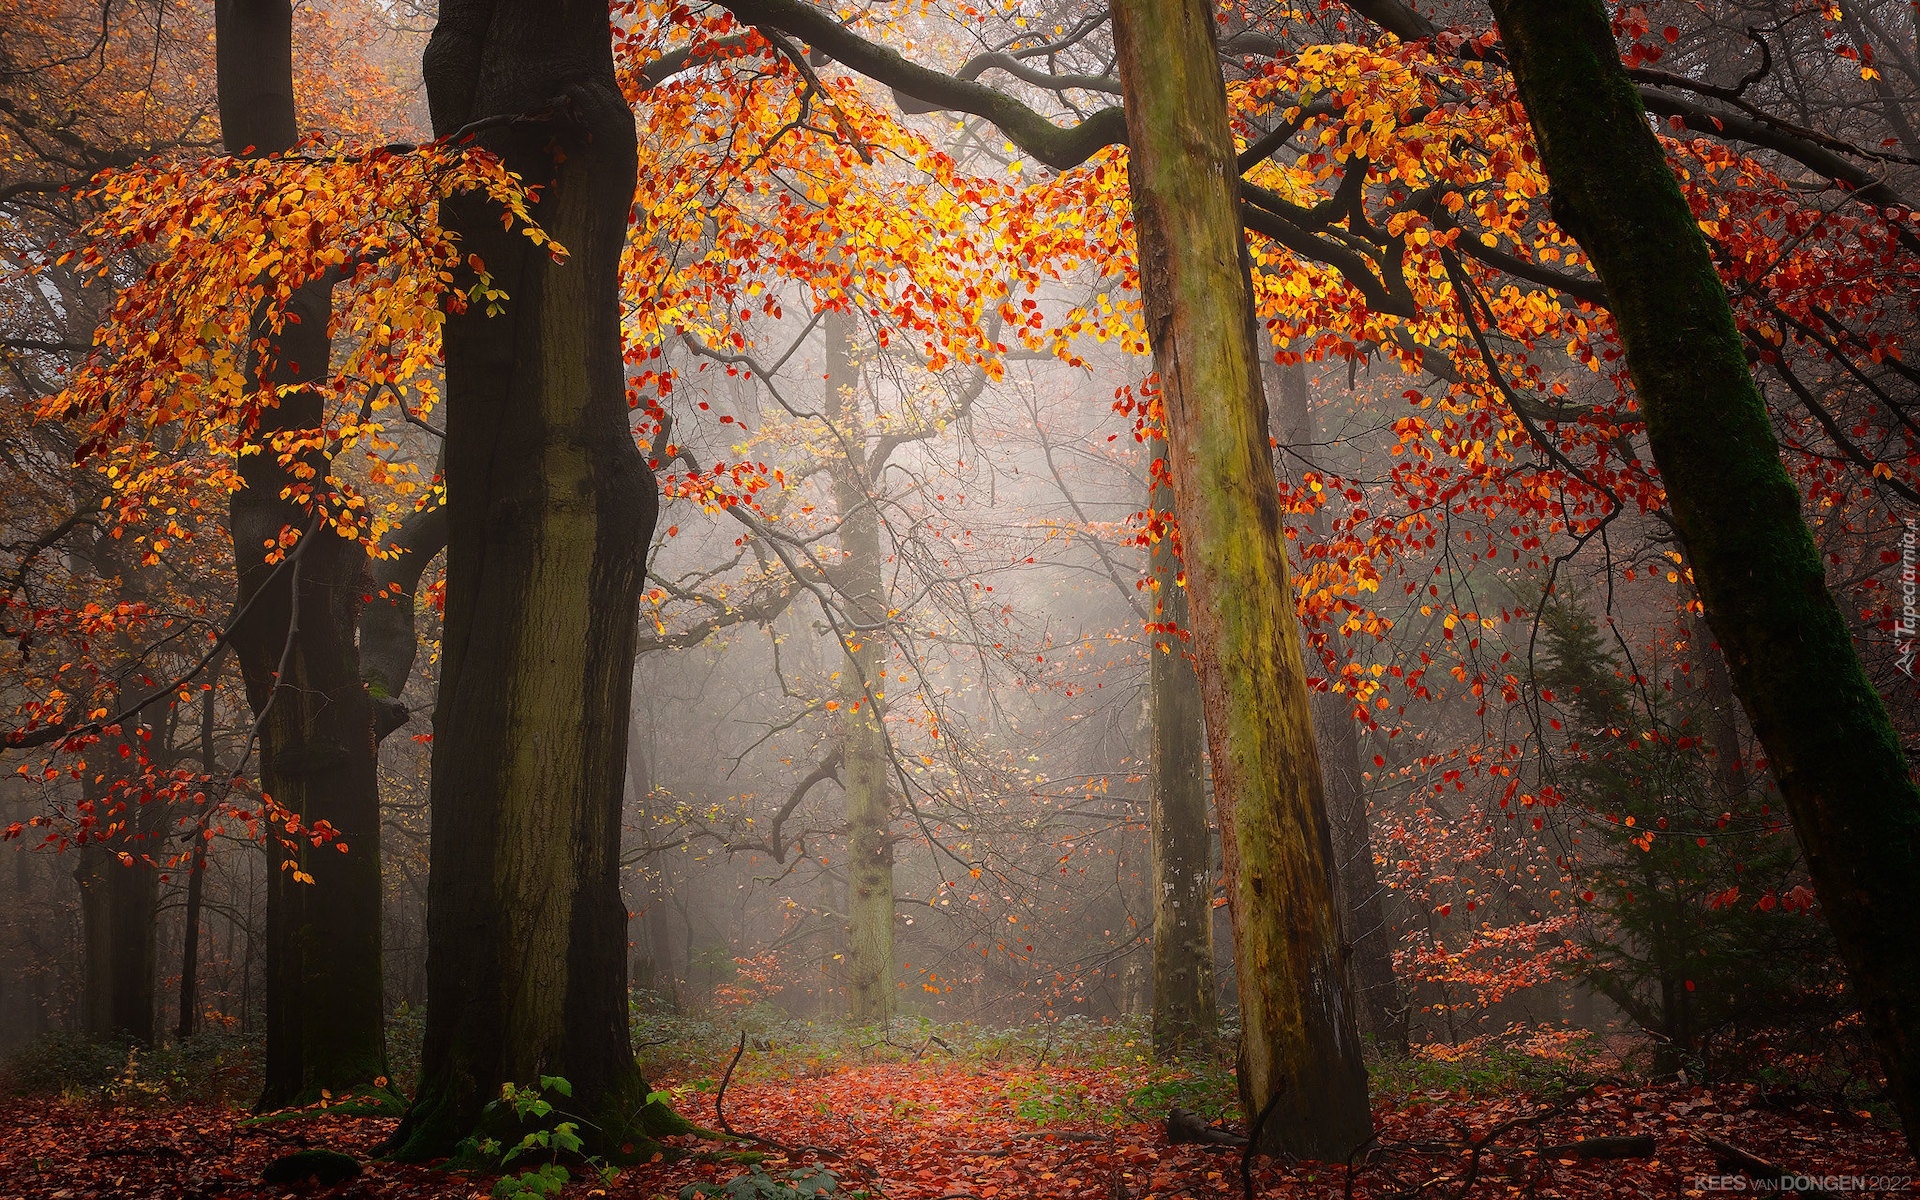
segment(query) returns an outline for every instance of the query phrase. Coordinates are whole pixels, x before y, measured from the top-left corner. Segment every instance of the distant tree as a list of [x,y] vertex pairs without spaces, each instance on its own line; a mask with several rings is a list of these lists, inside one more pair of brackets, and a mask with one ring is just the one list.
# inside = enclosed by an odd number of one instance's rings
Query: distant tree
[[[1655,1039],[1657,1071],[1668,1074],[1700,1059],[1715,1039],[1736,1039],[1770,1025],[1807,1032],[1840,1017],[1840,992],[1830,936],[1808,911],[1813,897],[1777,797],[1764,789],[1732,795],[1722,786],[1705,732],[1712,715],[1701,692],[1669,690],[1670,678],[1637,679],[1621,666],[1616,651],[1578,600],[1555,597],[1542,609],[1543,665],[1533,677],[1544,701],[1566,717],[1559,773],[1565,800],[1584,810],[1602,845],[1582,857],[1596,914],[1581,977]],[[1690,705],[1656,699],[1670,695],[1695,701]]]

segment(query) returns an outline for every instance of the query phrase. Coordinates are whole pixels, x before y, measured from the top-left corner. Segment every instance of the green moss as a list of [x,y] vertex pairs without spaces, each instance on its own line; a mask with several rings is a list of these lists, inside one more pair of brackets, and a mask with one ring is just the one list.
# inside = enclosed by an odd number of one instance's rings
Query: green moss
[[1920,919],[1910,888],[1920,869],[1920,795],[1882,701],[1864,672],[1786,469],[1713,258],[1619,58],[1601,0],[1495,0],[1494,10],[1554,193],[1554,215],[1577,237],[1607,289],[1653,453],[1712,631],[1725,650],[1733,685],[1766,751],[1908,1128],[1911,1141],[1920,1130]]

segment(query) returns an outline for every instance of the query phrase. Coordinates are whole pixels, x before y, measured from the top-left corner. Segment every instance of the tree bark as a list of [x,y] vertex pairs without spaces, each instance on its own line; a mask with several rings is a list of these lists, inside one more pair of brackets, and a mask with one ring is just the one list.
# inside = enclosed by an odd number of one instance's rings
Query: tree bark
[[[1344,934],[1368,1028],[1379,1051],[1404,1056],[1409,1052],[1405,1011],[1392,968],[1394,933],[1385,916],[1385,894],[1373,855],[1358,736],[1349,697],[1329,690],[1312,695],[1313,722],[1323,775]],[[1310,384],[1303,364],[1282,367],[1263,354],[1269,393],[1277,396],[1273,417],[1280,461],[1275,472],[1285,474],[1287,458],[1304,470],[1327,470],[1318,449],[1322,437],[1312,412]],[[1307,526],[1323,540],[1329,531],[1322,511]]]
[[859,1023],[883,1022],[893,1013],[894,866],[891,793],[881,703],[885,688],[886,644],[880,630],[888,616],[878,514],[872,496],[853,357],[854,317],[836,309],[825,316],[827,411],[843,453],[830,470],[839,520],[840,561],[835,584],[852,620],[864,628],[843,630],[846,662],[839,692],[844,746],[841,770],[849,847],[848,892],[849,954],[846,975],[850,1018]]
[[[619,264],[636,177],[634,120],[615,79],[607,6],[582,0],[446,0],[423,61],[435,131],[443,135],[486,117],[521,117],[476,137],[540,192],[531,214],[569,253],[563,263],[502,222],[498,208],[472,195],[444,203],[441,216],[507,295],[491,316],[483,301],[449,313],[445,327],[447,560],[443,667],[434,720],[427,976],[429,1001],[420,1091],[394,1139],[402,1159],[444,1155],[475,1130],[502,1084],[562,1075],[596,1150],[615,1156],[651,1153],[648,1134],[688,1128],[648,1096],[627,1032],[626,911],[619,889],[620,825],[639,584],[657,511],[657,489],[629,428],[621,349]],[[455,283],[462,294],[477,281],[469,269]]]
[[1192,595],[1207,732],[1235,938],[1235,960],[1243,1028],[1238,1084],[1263,1150],[1338,1161],[1372,1135],[1366,1077],[1334,894],[1331,844],[1271,462],[1234,161],[1210,6],[1200,0],[1112,0],[1116,45],[1126,97],[1130,182],[1147,325],[1163,390],[1172,474]]
[[[104,737],[95,745],[86,788],[103,825],[119,820],[124,828],[114,837],[82,846],[73,875],[81,890],[83,942],[82,1029],[91,1037],[103,1040],[126,1040],[145,1048],[155,1041],[155,981],[158,892],[158,872],[140,857],[150,851],[154,816],[127,786],[133,778],[138,749],[132,737]],[[135,861],[125,865],[118,855],[123,852],[133,855]],[[136,750],[134,758],[121,758],[122,747]]]
[[1493,11],[1554,192],[1554,216],[1580,243],[1607,289],[1650,442],[1712,631],[1725,652],[1732,682],[1778,782],[1912,1145],[1920,1144],[1920,909],[1910,895],[1920,868],[1920,797],[1883,704],[1863,671],[1787,473],[1711,254],[1622,66],[1601,0],[1494,0]]
[[[265,397],[239,467],[244,486],[230,500],[230,516],[241,607],[246,613],[232,639],[258,725],[261,790],[302,825],[302,835],[269,834],[265,963],[267,1042],[261,1109],[304,1103],[326,1092],[370,1091],[386,1073],[381,953],[381,889],[377,763],[371,711],[360,677],[355,628],[366,586],[366,556],[356,541],[335,536],[319,515],[331,466],[322,450],[306,451],[298,464],[282,462],[273,435],[324,427],[324,400],[309,384],[329,370],[331,284],[316,280],[294,294],[289,321],[277,332],[262,312],[252,332],[268,343],[266,355],[252,354],[249,367]],[[286,0],[224,0],[216,6],[217,68],[223,142],[234,154],[269,155],[290,149],[299,134],[293,95],[291,4]],[[315,847],[303,832],[324,820],[339,840]],[[283,561],[268,560],[289,528],[302,536]]]
[[207,841],[212,801],[209,794],[216,771],[214,744],[215,688],[221,673],[222,654],[209,665],[207,687],[202,693],[200,732],[202,807],[195,828],[184,907],[184,926],[182,942],[182,962],[178,1003],[176,1037],[182,1041],[193,1036],[197,1025],[199,948],[207,853]]
[[[1188,630],[1191,622],[1186,588],[1179,579],[1180,562],[1170,537],[1163,537],[1150,548],[1150,569],[1160,630],[1148,640],[1152,727],[1150,838],[1152,855],[1153,937],[1152,1042],[1155,1057],[1166,1059],[1206,1046],[1218,1032],[1212,937],[1211,833],[1207,814],[1203,760],[1206,733],[1200,684],[1186,643],[1168,629]],[[1151,486],[1149,504],[1164,518],[1173,516],[1173,498],[1166,486]],[[1167,458],[1166,442],[1157,439],[1151,446],[1155,460]]]
[[1704,617],[1695,616],[1688,620],[1689,639],[1693,660],[1700,668],[1706,710],[1703,715],[1707,728],[1707,741],[1712,749],[1716,784],[1723,800],[1730,808],[1745,797],[1747,785],[1743,748],[1735,708],[1737,703],[1727,671],[1724,657]]

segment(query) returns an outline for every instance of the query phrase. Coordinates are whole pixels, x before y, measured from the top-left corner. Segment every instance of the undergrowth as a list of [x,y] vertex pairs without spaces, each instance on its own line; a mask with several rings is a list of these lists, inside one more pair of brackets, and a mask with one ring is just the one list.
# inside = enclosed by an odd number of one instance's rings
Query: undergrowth
[[48,1095],[136,1107],[183,1103],[237,1105],[250,1103],[260,1088],[262,1045],[258,1038],[216,1028],[175,1043],[143,1050],[125,1041],[98,1041],[78,1034],[57,1031],[44,1036],[10,1056],[0,1070],[0,1083],[11,1094]]

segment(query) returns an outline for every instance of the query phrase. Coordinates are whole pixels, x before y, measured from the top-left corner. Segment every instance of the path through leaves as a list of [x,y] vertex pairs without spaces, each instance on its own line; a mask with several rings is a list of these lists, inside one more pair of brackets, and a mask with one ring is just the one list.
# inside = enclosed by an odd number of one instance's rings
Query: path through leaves
[[[1637,1086],[1619,1082],[1571,1092],[1564,1097],[1415,1095],[1376,1111],[1379,1141],[1348,1181],[1344,1167],[1255,1160],[1251,1182],[1258,1197],[1463,1200],[1467,1197],[1689,1197],[1765,1191],[1756,1178],[1720,1164],[1716,1141],[1793,1172],[1796,1194],[1920,1194],[1913,1164],[1890,1125],[1794,1094],[1745,1085]],[[807,1163],[825,1166],[852,1196],[862,1189],[888,1200],[1009,1200],[1017,1196],[1107,1200],[1174,1200],[1243,1194],[1239,1150],[1167,1143],[1163,1115],[1136,1110],[1138,1076],[1129,1068],[960,1064],[924,1061],[839,1068],[826,1064],[733,1081],[726,1091],[726,1117],[736,1129],[770,1140],[761,1169],[778,1178]],[[247,1126],[241,1113],[210,1107],[125,1108],[57,1100],[15,1100],[0,1109],[0,1200],[96,1200],[125,1197],[261,1200],[286,1197],[427,1198],[488,1196],[492,1178],[369,1161],[360,1177],[332,1186],[259,1184],[265,1164],[296,1149],[326,1146],[370,1160],[392,1123],[322,1114],[278,1124]],[[576,1179],[565,1195],[652,1199],[693,1183],[725,1181],[749,1168],[715,1154],[716,1143],[682,1139],[686,1157],[628,1167],[609,1188]],[[1582,1158],[1584,1139],[1652,1137],[1651,1158]],[[670,1085],[680,1108],[696,1120],[714,1125],[714,1080]]]

